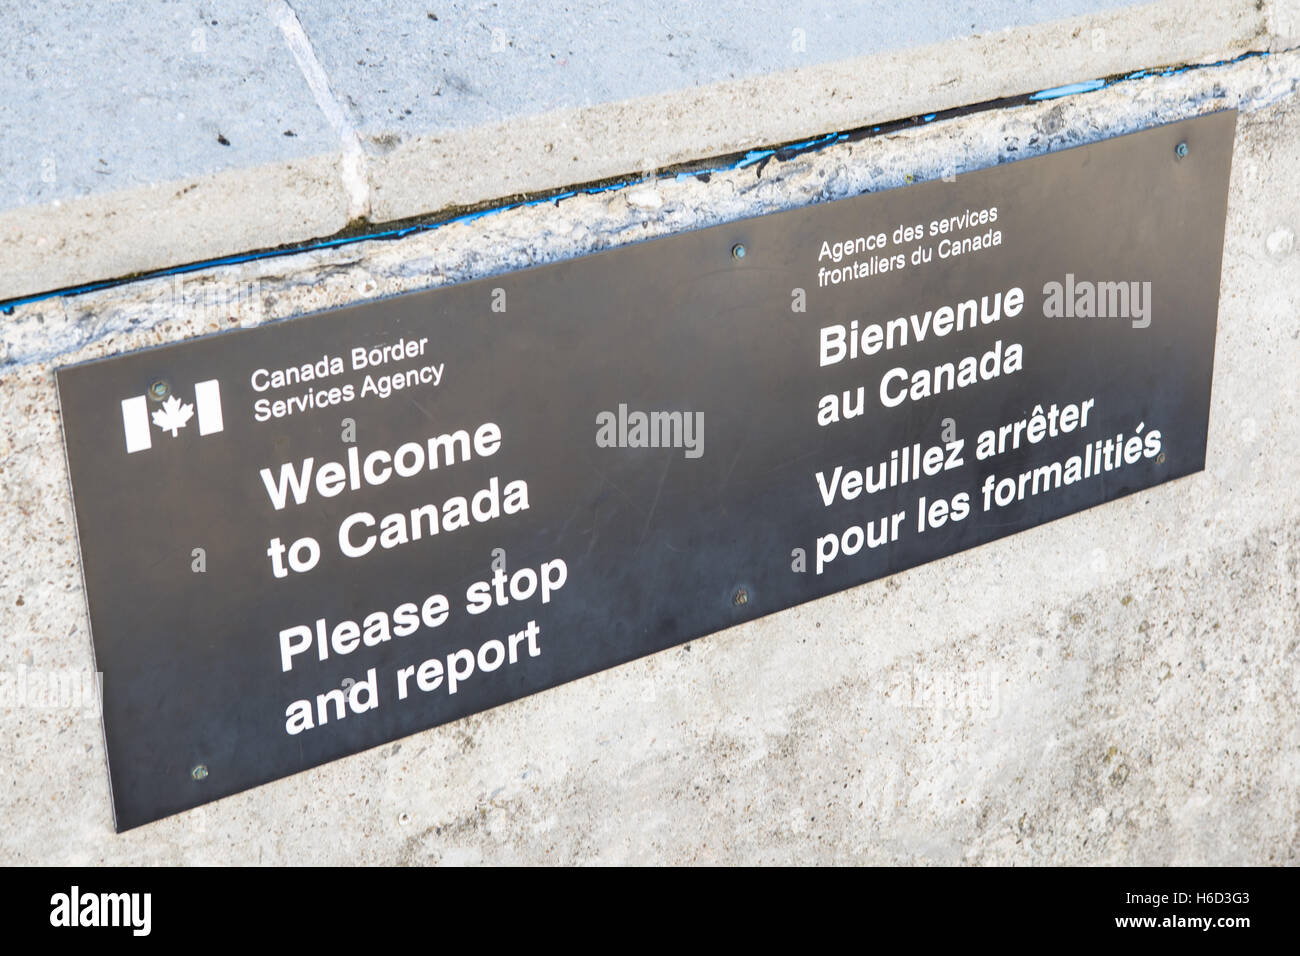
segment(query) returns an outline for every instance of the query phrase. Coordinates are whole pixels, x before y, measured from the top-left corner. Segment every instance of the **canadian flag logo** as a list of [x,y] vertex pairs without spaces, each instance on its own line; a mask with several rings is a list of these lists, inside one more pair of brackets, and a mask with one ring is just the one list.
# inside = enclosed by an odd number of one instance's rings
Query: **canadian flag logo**
[[171,395],[150,413],[148,396],[140,395],[122,400],[121,405],[126,447],[128,454],[152,448],[151,424],[172,437],[178,437],[181,429],[186,427],[195,416],[196,406],[198,429],[201,436],[223,431],[224,425],[218,379],[212,379],[194,384],[194,403],[186,403],[176,394]]

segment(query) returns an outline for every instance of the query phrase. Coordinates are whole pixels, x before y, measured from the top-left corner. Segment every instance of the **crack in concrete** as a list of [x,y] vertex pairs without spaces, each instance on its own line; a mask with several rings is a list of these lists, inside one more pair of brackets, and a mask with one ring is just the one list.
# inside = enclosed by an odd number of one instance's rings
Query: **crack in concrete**
[[348,215],[350,221],[369,219],[371,207],[369,170],[358,132],[348,119],[346,113],[332,91],[328,78],[295,12],[285,0],[267,0],[268,10],[281,32],[316,102],[338,138],[342,149],[341,180],[348,197]]

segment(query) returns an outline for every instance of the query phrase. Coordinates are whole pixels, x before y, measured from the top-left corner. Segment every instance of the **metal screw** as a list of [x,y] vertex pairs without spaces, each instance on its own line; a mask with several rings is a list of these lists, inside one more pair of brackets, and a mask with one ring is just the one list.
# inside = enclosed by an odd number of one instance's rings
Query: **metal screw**
[[1166,459],[1165,453],[1161,452],[1156,459],[1157,464],[1163,464]]
[[748,601],[749,597],[747,590],[744,588],[739,588],[733,599],[733,603],[737,606],[745,605]]
[[160,401],[167,397],[170,391],[168,383],[162,380],[158,380],[151,385],[149,391],[150,395],[156,400]]
[[747,252],[746,248],[743,244],[737,243],[732,248],[731,253],[733,257],[738,260],[744,258]]
[[199,781],[206,779],[208,775],[208,768],[204,764],[199,764],[193,768],[191,775],[194,780]]
[[1188,144],[1184,141],[1176,145],[1175,152],[1176,156],[1180,159],[1186,157],[1189,152]]

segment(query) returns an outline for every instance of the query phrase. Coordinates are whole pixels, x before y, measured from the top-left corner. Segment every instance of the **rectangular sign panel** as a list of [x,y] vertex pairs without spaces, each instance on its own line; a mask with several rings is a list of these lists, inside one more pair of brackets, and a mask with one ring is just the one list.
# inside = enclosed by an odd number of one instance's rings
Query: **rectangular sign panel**
[[116,820],[123,830],[835,591],[909,568],[1204,468],[1220,270],[1235,113],[1223,112],[956,177],[718,226],[564,262],[61,369],[57,378],[103,710]]

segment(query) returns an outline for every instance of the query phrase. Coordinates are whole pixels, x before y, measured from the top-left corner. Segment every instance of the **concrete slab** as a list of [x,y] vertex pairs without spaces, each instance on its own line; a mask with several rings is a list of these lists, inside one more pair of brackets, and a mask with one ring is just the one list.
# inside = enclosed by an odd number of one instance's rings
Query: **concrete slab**
[[904,8],[881,0],[843,4],[812,0],[724,0],[707,4],[669,0],[610,3],[599,0],[562,0],[525,4],[496,4],[459,0],[348,2],[341,13],[338,0],[291,0],[339,96],[345,98],[358,131],[382,154],[386,140],[422,133],[446,133],[554,111],[580,109],[933,44],[948,40],[1142,5],[1134,0],[1049,0],[1031,5],[1009,0],[917,0]]
[[63,0],[37,5],[9,5],[0,24],[0,298],[335,232],[346,223],[336,171],[339,143],[261,0],[234,0],[216,5],[145,0],[98,0],[90,5]]
[[97,0],[90,4],[61,0],[37,5],[7,5],[0,36],[0,208],[45,204],[260,165],[293,161],[338,149],[333,135],[260,0],[237,0],[209,5],[148,0]]

